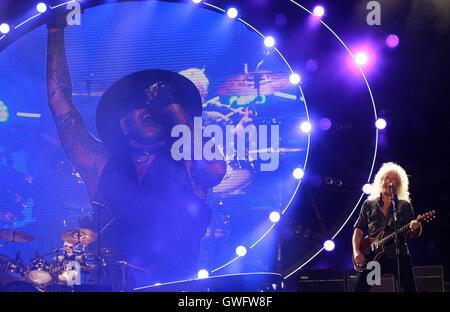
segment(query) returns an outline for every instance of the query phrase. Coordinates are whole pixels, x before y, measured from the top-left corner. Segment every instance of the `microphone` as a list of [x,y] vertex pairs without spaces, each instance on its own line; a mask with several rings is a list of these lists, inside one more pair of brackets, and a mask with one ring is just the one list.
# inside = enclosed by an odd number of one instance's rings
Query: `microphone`
[[388,187],[393,200],[397,203],[398,202],[398,198],[396,193],[394,191],[393,184],[392,182],[388,184]]
[[393,184],[392,182],[388,184],[388,187],[390,192],[392,196],[394,195]]

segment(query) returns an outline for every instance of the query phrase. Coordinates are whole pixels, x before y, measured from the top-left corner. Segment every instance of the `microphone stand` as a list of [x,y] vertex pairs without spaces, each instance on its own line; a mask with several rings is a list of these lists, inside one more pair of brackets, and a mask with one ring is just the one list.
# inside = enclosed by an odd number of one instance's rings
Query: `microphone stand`
[[97,281],[98,285],[102,285],[102,278],[103,270],[102,266],[103,262],[101,256],[101,209],[105,208],[106,206],[100,202],[92,201],[91,203],[96,206],[97,206],[97,234],[98,232],[97,239]]
[[396,195],[393,189],[391,184],[389,187],[391,193],[392,209],[394,221],[394,237],[396,265],[396,277],[394,274],[394,280],[395,292],[400,292],[401,279],[400,274],[400,250],[398,232],[398,219]]

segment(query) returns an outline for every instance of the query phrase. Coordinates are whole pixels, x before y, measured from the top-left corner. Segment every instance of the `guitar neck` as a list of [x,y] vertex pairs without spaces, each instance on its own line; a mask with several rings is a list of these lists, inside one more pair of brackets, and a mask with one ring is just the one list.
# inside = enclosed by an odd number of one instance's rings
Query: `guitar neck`
[[[391,234],[385,237],[378,242],[380,246],[381,245],[384,245],[388,243],[394,239],[395,237],[395,233],[391,233]],[[399,235],[404,233],[408,231],[409,229],[409,222],[408,224],[400,228],[397,232]]]

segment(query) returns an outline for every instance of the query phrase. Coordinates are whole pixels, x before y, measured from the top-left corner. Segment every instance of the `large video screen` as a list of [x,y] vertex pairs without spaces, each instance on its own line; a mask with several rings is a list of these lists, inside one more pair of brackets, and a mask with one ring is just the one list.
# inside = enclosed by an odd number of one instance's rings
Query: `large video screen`
[[[231,146],[218,146],[226,165],[226,172],[221,181],[208,189],[204,201],[213,213],[200,244],[200,254],[195,268],[221,272],[271,271],[277,248],[274,236],[265,236],[273,224],[269,217],[272,212],[282,213],[290,204],[300,181],[291,174],[296,167],[302,167],[307,156],[308,136],[299,130],[298,124],[308,117],[299,88],[289,82],[290,69],[277,52],[264,46],[263,39],[259,34],[237,20],[231,19],[221,12],[178,3],[148,1],[109,4],[90,8],[82,12],[80,25],[68,26],[65,30],[65,48],[73,87],[72,96],[73,103],[92,135],[98,137],[96,126],[96,109],[104,93],[114,82],[131,73],[152,69],[166,70],[182,74],[196,84],[202,98],[202,130],[212,125],[226,133],[227,128],[234,129]],[[47,28],[44,24],[17,40],[0,53],[0,99],[5,119],[0,124],[0,230],[14,229],[34,236],[33,240],[26,242],[11,242],[2,247],[0,253],[12,258],[19,256],[27,264],[38,256],[53,261],[53,250],[63,246],[62,234],[82,226],[82,221],[94,215],[97,207],[93,205],[84,180],[62,147],[48,103],[46,74]],[[262,238],[272,240],[256,257],[249,257],[247,264],[229,267],[223,266],[236,258],[236,248],[241,245],[249,249]],[[243,129],[250,129],[244,136],[244,145],[239,146],[235,133]],[[180,278],[196,278],[197,270]],[[98,234],[102,230],[93,226],[88,229]],[[115,193],[126,192],[126,189],[110,189]],[[238,149],[243,146],[242,157],[237,157]],[[139,206],[137,197],[130,207]]]

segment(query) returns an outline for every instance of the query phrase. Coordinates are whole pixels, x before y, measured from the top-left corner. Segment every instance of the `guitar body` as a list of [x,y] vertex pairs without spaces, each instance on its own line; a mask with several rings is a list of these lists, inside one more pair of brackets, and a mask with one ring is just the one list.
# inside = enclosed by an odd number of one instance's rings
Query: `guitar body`
[[[355,270],[359,272],[363,272],[366,268],[367,263],[371,261],[378,261],[384,252],[384,245],[394,240],[395,233],[390,234],[385,237],[385,234],[382,230],[379,234],[374,237],[367,236],[362,239],[358,247],[359,251],[361,252],[365,259],[363,263],[356,263],[354,258],[352,257],[353,264]],[[433,210],[420,215],[414,220],[420,222],[428,222],[434,219],[436,212]],[[398,230],[397,233],[399,235],[406,235],[410,230],[410,222]]]
[[364,263],[360,264],[356,263],[354,258],[352,258],[353,263],[355,271],[361,272],[365,270],[368,262],[373,261],[378,261],[384,252],[384,249],[382,245],[378,245],[378,241],[382,239],[384,235],[384,232],[380,232],[377,236],[373,237],[367,236],[360,241],[359,249],[363,255],[365,259]]

